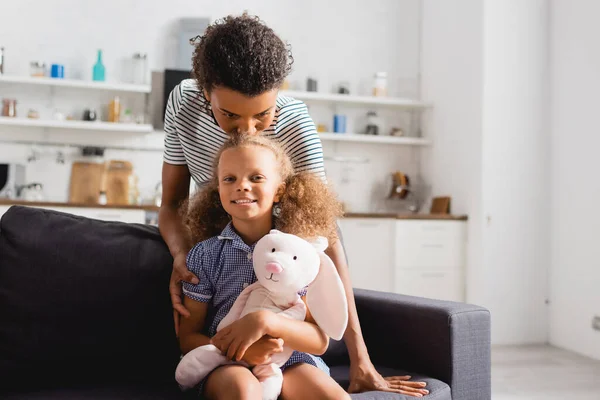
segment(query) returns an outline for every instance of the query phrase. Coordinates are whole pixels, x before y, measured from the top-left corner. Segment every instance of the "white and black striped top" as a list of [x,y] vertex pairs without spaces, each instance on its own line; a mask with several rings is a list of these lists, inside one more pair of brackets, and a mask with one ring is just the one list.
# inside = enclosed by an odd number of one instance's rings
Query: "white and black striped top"
[[[165,140],[164,161],[169,164],[180,165],[187,165],[191,175],[197,186],[201,186],[211,179],[214,159],[219,149],[229,136],[220,128],[207,108],[207,102],[193,79],[186,79],[174,88],[169,97],[165,115]],[[289,97],[279,96],[276,102],[276,109],[273,122],[269,128],[263,131],[264,135],[280,143],[290,157],[297,172],[310,171],[325,179],[322,145],[306,106],[303,102]]]

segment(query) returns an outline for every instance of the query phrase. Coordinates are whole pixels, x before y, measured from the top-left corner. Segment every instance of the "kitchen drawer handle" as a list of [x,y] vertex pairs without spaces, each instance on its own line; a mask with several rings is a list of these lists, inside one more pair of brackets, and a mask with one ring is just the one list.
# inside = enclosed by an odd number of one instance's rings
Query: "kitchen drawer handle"
[[424,231],[434,232],[445,231],[447,227],[443,226],[423,226],[422,229]]
[[445,276],[445,274],[443,273],[422,273],[421,276],[425,278],[440,278]]
[[377,227],[379,224],[376,222],[361,222],[357,224],[362,227]]
[[424,248],[442,248],[445,246],[442,244],[428,244],[427,243],[420,245]]

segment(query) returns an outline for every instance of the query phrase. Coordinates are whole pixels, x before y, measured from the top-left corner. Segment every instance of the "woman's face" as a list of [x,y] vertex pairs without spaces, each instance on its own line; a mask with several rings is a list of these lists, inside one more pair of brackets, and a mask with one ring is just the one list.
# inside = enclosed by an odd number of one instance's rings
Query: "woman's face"
[[210,93],[206,91],[204,93],[207,100],[209,101],[216,120],[220,127],[228,134],[244,134],[255,135],[268,128],[271,124],[274,118],[276,102],[278,92],[277,88],[253,97],[248,97],[236,91],[223,87],[214,87]]
[[218,168],[218,187],[220,199],[223,207],[233,220],[237,219],[247,221],[272,215],[273,202],[279,202],[279,193],[282,188],[282,179],[279,171],[280,167],[275,155],[270,149],[258,146],[246,146],[238,148],[232,148],[224,151],[220,156]]

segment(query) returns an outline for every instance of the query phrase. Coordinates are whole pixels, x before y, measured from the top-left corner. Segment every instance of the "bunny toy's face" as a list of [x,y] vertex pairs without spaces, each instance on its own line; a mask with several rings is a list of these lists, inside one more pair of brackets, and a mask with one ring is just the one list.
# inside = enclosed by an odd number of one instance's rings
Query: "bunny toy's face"
[[297,236],[276,231],[272,231],[257,242],[253,254],[254,271],[260,284],[273,293],[293,293],[297,292],[312,282],[318,274],[320,266],[320,259],[316,249],[313,245]]

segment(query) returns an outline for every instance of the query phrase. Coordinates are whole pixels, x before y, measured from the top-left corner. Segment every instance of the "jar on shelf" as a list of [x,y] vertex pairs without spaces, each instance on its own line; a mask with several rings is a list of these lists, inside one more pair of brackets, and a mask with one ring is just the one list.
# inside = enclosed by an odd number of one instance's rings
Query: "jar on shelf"
[[387,96],[387,73],[385,72],[377,72],[374,77],[373,95],[379,97]]
[[14,99],[3,99],[2,116],[5,117],[17,117],[16,108],[17,101]]
[[30,76],[33,77],[45,77],[47,74],[46,64],[42,62],[34,61],[30,63]]
[[121,106],[120,98],[116,95],[113,100],[109,103],[108,110],[108,122],[120,122]]

